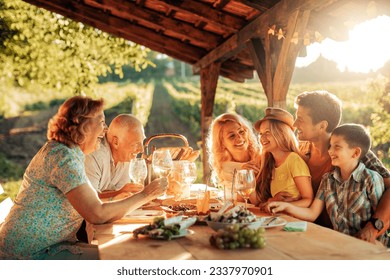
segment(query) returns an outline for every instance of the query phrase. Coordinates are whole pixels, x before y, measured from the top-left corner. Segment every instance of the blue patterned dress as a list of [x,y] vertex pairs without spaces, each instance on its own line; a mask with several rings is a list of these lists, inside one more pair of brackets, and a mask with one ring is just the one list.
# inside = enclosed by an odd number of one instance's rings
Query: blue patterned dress
[[68,250],[74,254],[81,254],[79,247],[73,245],[76,241],[76,233],[82,223],[83,219],[66,198],[65,194],[77,187],[88,182],[85,172],[84,163],[84,154],[78,146],[70,148],[63,144],[55,141],[48,141],[35,156],[27,168],[23,178],[23,182],[10,213],[0,228],[0,258],[7,259],[41,259],[48,255],[53,255],[64,250]]

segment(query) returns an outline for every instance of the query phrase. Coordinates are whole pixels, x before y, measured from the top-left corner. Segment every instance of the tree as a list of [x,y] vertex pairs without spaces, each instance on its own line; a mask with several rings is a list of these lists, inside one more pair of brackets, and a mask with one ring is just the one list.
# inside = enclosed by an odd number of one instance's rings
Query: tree
[[389,60],[381,70],[381,73],[387,78],[387,82],[384,90],[382,95],[379,100],[379,106],[372,115],[372,122],[375,123],[375,126],[371,128],[371,134],[373,141],[373,145],[378,147],[384,153],[384,157],[388,157],[386,155],[390,149],[390,129],[389,131],[390,123],[390,62]]
[[24,87],[30,84],[38,84],[47,89],[52,88],[62,92],[73,93],[91,92],[98,81],[98,77],[114,71],[119,77],[123,77],[122,66],[129,65],[139,71],[150,64],[146,57],[149,50],[143,47],[124,39],[115,37],[95,28],[73,21],[62,16],[36,7],[19,0],[0,0],[0,81],[3,85],[10,82],[14,85]]

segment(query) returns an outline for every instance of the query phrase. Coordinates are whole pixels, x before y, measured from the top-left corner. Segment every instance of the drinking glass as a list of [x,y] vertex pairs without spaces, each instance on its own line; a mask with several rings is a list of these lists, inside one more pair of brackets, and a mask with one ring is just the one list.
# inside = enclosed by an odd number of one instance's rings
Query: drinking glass
[[[153,152],[152,161],[152,165],[154,173],[160,177],[167,177],[171,171],[173,167],[173,162],[169,151],[167,150],[156,150]],[[162,196],[158,197],[158,199],[163,199],[167,198],[167,196],[165,192]]]
[[160,177],[167,177],[172,169],[173,165],[173,162],[170,154],[168,150],[156,150],[153,152],[152,161],[153,171]]
[[183,192],[183,198],[186,198],[190,196],[191,184],[193,184],[197,177],[197,168],[195,163],[193,162],[187,161],[183,161],[183,177],[184,181]]
[[185,170],[185,174],[184,179],[186,184],[190,186],[190,185],[194,183],[197,177],[197,168],[195,163],[194,162],[186,161],[184,162]]
[[134,183],[143,185],[147,175],[147,168],[145,160],[140,158],[135,158],[130,161],[129,168],[129,174],[130,178]]
[[255,178],[253,170],[249,169],[244,169],[240,170],[237,170],[234,181],[234,186],[239,195],[243,197],[245,202],[245,210],[247,210],[247,201],[249,198],[251,194],[255,189],[256,185],[256,178]]

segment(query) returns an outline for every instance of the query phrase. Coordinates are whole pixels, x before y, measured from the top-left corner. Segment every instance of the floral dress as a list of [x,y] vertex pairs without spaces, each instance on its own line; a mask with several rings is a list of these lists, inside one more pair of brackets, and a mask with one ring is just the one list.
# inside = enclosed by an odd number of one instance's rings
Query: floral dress
[[72,245],[77,241],[76,233],[82,223],[83,219],[66,198],[65,194],[79,186],[88,182],[84,167],[84,155],[78,146],[70,148],[63,144],[55,141],[48,141],[33,158],[24,175],[22,185],[14,202],[14,206],[4,222],[0,227],[0,258],[7,259],[40,259],[47,255],[53,255],[63,250],[68,250],[76,255],[81,253],[80,248]]

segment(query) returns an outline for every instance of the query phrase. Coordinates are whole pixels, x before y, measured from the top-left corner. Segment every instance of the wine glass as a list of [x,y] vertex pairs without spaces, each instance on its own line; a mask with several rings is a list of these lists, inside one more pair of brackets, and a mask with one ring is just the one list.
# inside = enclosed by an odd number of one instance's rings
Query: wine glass
[[183,175],[184,181],[183,194],[183,198],[186,198],[190,196],[190,188],[191,184],[193,184],[197,177],[197,168],[195,163],[193,162],[187,161],[183,161]]
[[152,161],[153,170],[160,178],[163,177],[167,177],[172,169],[173,167],[173,163],[169,150],[156,150],[153,152]]
[[253,170],[249,169],[243,169],[241,170],[237,170],[235,177],[234,186],[240,196],[244,198],[245,204],[245,210],[247,210],[247,201],[249,198],[251,194],[255,189],[256,185],[256,178],[255,178]]
[[187,185],[191,185],[196,180],[197,176],[197,168],[195,162],[185,161],[184,166],[185,164],[185,182]]
[[[158,175],[160,178],[163,177],[167,177],[171,171],[173,167],[173,163],[169,150],[156,150],[153,152],[152,161],[152,165],[154,173]],[[162,196],[158,197],[158,199],[163,199],[167,198],[165,191]]]
[[130,178],[134,183],[143,185],[147,175],[147,168],[145,160],[140,158],[135,158],[130,161],[129,168],[129,174]]

